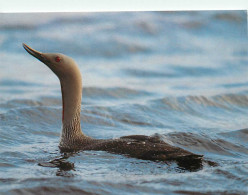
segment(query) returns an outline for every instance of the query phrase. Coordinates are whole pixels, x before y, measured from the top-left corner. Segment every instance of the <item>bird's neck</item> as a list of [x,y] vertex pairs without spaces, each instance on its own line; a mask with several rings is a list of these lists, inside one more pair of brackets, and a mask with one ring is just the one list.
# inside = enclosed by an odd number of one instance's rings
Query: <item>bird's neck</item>
[[66,80],[66,79],[59,81],[61,82],[62,102],[63,103],[62,118],[63,127],[62,130],[62,138],[77,137],[82,135],[82,133],[80,121],[81,101],[82,95],[82,82],[81,75],[79,75]]

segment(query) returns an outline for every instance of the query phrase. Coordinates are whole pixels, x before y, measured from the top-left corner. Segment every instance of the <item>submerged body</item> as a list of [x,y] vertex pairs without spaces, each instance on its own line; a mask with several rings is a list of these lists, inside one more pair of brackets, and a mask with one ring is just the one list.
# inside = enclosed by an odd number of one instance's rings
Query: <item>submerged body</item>
[[157,136],[134,135],[126,136],[117,139],[110,139],[106,140],[100,139],[95,139],[88,137],[82,137],[81,139],[77,139],[71,147],[67,145],[62,146],[60,142],[60,148],[62,152],[80,150],[90,150],[105,151],[117,154],[123,154],[132,157],[145,160],[160,161],[166,162],[169,161],[176,161],[181,167],[192,170],[199,169],[202,165],[202,155],[198,155],[182,149],[178,147],[171,146],[163,141]]
[[90,150],[96,150],[128,155],[128,156],[146,160],[161,161],[165,161],[174,160],[183,166],[196,166],[202,162],[202,155],[197,155],[177,147],[172,146],[160,140],[158,136],[133,135],[129,136],[125,136],[118,139],[110,139],[106,140],[98,139],[94,139],[83,134],[80,122],[81,103],[82,93],[82,80],[80,71],[74,60],[69,57],[62,54],[41,53],[31,48],[25,44],[23,44],[24,49],[30,54],[46,64],[59,78],[61,84],[62,100],[63,104],[62,121],[63,125],[60,143],[59,147],[62,152],[67,151]]

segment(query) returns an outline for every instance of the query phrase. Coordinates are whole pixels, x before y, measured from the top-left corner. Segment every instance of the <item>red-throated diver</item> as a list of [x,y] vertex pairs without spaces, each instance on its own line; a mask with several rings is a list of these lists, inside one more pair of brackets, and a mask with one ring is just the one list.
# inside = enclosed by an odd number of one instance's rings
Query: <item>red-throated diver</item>
[[59,148],[63,151],[92,150],[106,151],[119,154],[124,154],[133,157],[146,160],[154,160],[163,161],[174,160],[187,166],[187,163],[193,164],[201,162],[203,156],[195,154],[177,147],[172,146],[162,141],[156,136],[134,135],[121,137],[118,139],[110,139],[104,140],[91,138],[82,133],[80,122],[81,101],[82,95],[82,80],[80,71],[77,65],[73,59],[62,54],[56,53],[42,53],[35,50],[25,44],[23,44],[24,49],[30,54],[45,64],[56,74],[60,81],[61,87],[63,108],[62,115],[62,125],[63,123],[61,138]]

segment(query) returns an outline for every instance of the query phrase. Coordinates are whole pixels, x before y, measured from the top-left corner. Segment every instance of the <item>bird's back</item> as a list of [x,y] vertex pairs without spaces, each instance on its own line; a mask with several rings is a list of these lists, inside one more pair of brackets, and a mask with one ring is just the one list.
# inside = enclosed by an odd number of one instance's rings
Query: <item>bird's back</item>
[[169,162],[167,161],[176,161],[182,167],[188,168],[192,167],[196,167],[200,168],[202,165],[202,155],[198,155],[185,150],[178,147],[172,146],[159,139],[160,138],[156,136],[134,135],[129,136],[125,136],[118,139],[100,140],[96,140],[81,149],[86,150],[92,150],[105,151],[117,154],[124,154],[130,157],[146,160],[157,161]]

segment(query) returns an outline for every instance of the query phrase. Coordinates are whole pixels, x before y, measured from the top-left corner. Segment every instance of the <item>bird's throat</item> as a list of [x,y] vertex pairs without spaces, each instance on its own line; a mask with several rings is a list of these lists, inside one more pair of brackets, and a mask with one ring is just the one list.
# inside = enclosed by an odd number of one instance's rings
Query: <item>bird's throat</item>
[[77,80],[78,79],[70,79],[70,81],[61,81],[61,85],[62,101],[62,107],[63,105],[62,112],[62,120],[63,126],[65,126],[69,124],[72,124],[73,126],[73,121],[77,120],[80,124],[80,116],[81,106],[82,88],[81,79]]
[[62,123],[64,123],[64,106],[65,108],[64,103],[64,97],[63,86],[61,83],[61,87],[62,99]]
[[85,137],[81,129],[80,116],[81,107],[82,89],[82,84],[81,77],[79,78],[72,78],[69,80],[65,80],[61,81],[62,104],[63,105],[62,112],[62,123],[63,123],[60,143],[60,147],[64,148],[69,147],[75,147],[76,144],[77,146],[77,142]]

